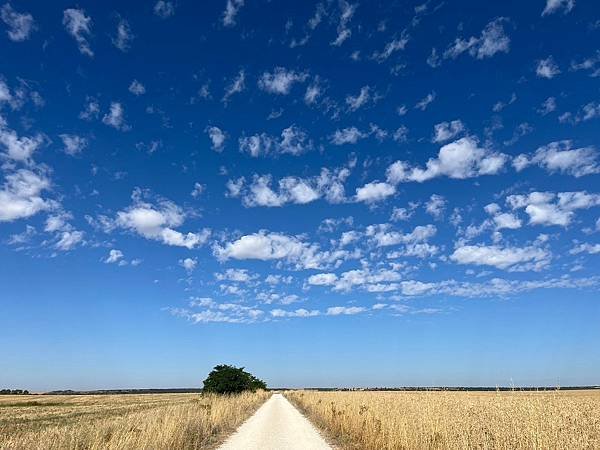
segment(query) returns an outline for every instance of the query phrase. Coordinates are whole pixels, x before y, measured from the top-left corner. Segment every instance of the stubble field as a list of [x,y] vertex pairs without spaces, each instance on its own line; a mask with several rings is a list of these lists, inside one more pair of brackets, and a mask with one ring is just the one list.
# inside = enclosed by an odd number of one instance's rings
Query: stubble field
[[342,448],[372,450],[433,449],[600,449],[600,391],[506,392],[330,392],[296,391],[289,392],[285,395],[331,437],[337,440]]
[[0,396],[0,449],[20,450],[55,449],[194,449],[209,447],[232,431],[256,410],[271,395],[265,392],[258,392],[231,396],[202,395],[198,394],[178,394],[39,396]]

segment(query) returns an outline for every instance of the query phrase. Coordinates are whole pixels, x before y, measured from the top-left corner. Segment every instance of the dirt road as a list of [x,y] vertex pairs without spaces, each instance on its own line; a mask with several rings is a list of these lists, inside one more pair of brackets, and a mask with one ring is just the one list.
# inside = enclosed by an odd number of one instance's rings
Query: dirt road
[[219,448],[225,450],[332,450],[315,428],[305,417],[280,394],[274,394],[265,404],[260,407],[254,415],[250,418]]

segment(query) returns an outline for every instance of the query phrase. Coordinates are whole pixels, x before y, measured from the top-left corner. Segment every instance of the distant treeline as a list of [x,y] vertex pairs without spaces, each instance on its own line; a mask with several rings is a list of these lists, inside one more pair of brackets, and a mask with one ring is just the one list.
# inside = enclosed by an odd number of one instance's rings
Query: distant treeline
[[[547,386],[509,387],[503,386],[501,387],[397,387],[393,388],[389,387],[357,388],[303,388],[303,390],[318,391],[473,391],[477,392],[494,391],[544,391],[567,390],[581,390],[600,389],[600,386],[568,386],[564,387],[560,386]],[[283,391],[290,390],[297,390],[298,388],[273,388],[269,390],[279,390]]]
[[1,390],[0,391],[0,395],[28,395],[30,394],[28,390],[14,389],[3,389]]
[[46,395],[103,395],[126,394],[148,394],[171,393],[198,393],[202,392],[202,388],[166,388],[164,389],[122,389],[100,390],[79,391],[73,390],[59,390],[47,392]]

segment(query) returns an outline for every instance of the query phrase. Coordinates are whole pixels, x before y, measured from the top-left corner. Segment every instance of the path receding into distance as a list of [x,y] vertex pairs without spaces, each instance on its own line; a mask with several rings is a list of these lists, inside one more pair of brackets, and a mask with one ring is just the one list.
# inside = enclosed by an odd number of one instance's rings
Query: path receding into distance
[[281,394],[275,394],[270,398],[223,444],[218,448],[222,450],[333,450],[319,434],[313,425]]

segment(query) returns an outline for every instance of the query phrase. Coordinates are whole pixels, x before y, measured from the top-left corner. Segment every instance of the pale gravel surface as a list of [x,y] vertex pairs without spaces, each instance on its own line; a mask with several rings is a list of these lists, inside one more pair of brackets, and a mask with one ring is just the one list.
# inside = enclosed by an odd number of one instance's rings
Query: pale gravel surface
[[275,394],[257,410],[255,414],[246,421],[219,449],[224,450],[332,450],[312,424],[284,397],[280,394]]

